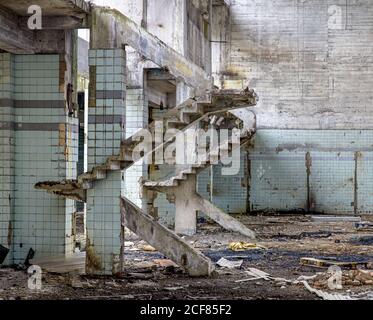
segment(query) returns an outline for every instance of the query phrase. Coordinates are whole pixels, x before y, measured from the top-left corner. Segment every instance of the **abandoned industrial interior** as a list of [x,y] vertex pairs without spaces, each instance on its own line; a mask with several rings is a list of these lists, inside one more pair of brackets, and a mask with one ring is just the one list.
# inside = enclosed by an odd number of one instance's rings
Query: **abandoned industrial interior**
[[373,2],[369,0],[325,1],[321,0],[147,0],[0,0],[0,300],[373,300],[373,112],[369,111],[373,100]]

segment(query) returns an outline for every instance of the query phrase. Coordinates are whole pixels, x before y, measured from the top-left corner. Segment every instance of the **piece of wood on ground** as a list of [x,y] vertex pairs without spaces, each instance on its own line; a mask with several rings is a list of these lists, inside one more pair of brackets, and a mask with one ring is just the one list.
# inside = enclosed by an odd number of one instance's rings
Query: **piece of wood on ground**
[[306,266],[320,268],[328,268],[332,266],[337,266],[342,268],[346,268],[357,269],[358,266],[364,266],[366,267],[369,263],[368,261],[364,261],[344,262],[336,261],[311,258],[310,258],[305,257],[300,259],[300,261],[301,265]]

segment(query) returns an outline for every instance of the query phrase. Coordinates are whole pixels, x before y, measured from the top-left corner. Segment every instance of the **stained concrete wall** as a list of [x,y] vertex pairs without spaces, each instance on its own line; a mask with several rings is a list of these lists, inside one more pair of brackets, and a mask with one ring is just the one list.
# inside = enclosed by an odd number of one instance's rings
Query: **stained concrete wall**
[[373,169],[371,165],[373,152],[371,143],[373,136],[373,130],[260,130],[256,135],[253,149],[250,152],[251,171],[250,198],[250,210],[255,211],[271,210],[286,211],[295,210],[339,214],[373,214],[373,208],[370,194],[373,182]]
[[373,95],[372,90],[373,45],[371,40],[373,33],[373,3],[369,0],[336,0],[332,1],[318,0],[295,1],[291,0],[232,0],[229,8],[230,12],[229,22],[225,31],[215,36],[214,41],[228,41],[227,52],[228,58],[220,72],[225,74],[223,85],[243,87],[248,84],[255,89],[260,97],[258,108],[258,128],[358,129],[373,128],[373,115],[370,111],[370,103]]
[[146,26],[149,32],[153,34],[163,41],[172,48],[179,52],[209,73],[211,68],[210,47],[210,29],[208,12],[200,10],[204,7],[199,8],[194,5],[193,1],[187,0],[147,0],[147,15]]
[[[275,1],[257,0],[234,0],[214,5],[213,34],[213,70],[216,85],[225,88],[243,88],[248,85],[258,93],[260,100],[256,109],[258,130],[255,148],[251,150],[249,168],[252,179],[249,188],[251,210],[257,211],[266,210],[286,211],[291,210],[308,210],[329,213],[371,213],[368,191],[373,185],[369,168],[369,131],[356,131],[356,129],[372,129],[373,114],[370,110],[373,80],[372,74],[373,60],[373,3],[368,0],[356,1],[352,0],[340,1],[308,0],[302,1],[280,0]],[[306,166],[307,151],[313,164],[308,175]],[[281,148],[291,140],[293,147]]]

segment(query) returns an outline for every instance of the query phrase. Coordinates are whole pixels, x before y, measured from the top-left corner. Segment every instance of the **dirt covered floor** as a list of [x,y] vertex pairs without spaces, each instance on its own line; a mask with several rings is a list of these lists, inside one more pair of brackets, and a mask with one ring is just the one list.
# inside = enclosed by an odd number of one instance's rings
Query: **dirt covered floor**
[[[93,300],[97,299],[126,300],[176,299],[199,300],[242,299],[246,300],[265,299],[279,300],[290,299],[310,300],[321,299],[315,292],[310,292],[302,281],[307,281],[310,287],[327,294],[332,294],[354,299],[373,299],[373,272],[368,271],[373,268],[373,230],[366,229],[358,230],[352,221],[328,222],[315,222],[310,216],[290,215],[273,216],[237,217],[243,222],[257,232],[258,239],[256,243],[259,247],[241,251],[234,251],[228,246],[233,242],[250,241],[240,236],[225,232],[214,224],[204,224],[200,226],[198,235],[184,239],[209,256],[216,264],[222,257],[231,262],[242,262],[242,266],[231,269],[219,267],[211,278],[191,278],[160,254],[132,235],[128,238],[126,254],[126,273],[119,277],[95,277],[83,275],[74,272],[66,273],[54,273],[43,270],[42,288],[39,292],[28,289],[28,273],[21,268],[0,268],[0,299],[5,300],[28,299],[74,299]],[[341,262],[353,262],[359,264],[342,266],[343,272],[341,279],[342,289],[331,290],[328,283],[332,275],[325,266],[318,267],[302,265],[301,258],[313,258]],[[267,274],[263,279],[247,272],[258,270]],[[362,221],[369,219],[363,217]]]

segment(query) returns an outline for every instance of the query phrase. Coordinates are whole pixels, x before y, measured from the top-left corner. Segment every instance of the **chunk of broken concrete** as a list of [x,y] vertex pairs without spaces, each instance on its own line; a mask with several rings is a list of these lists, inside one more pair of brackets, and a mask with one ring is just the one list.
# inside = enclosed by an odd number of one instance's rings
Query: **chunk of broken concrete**
[[3,263],[6,257],[9,252],[9,249],[1,245],[0,246],[0,266]]

